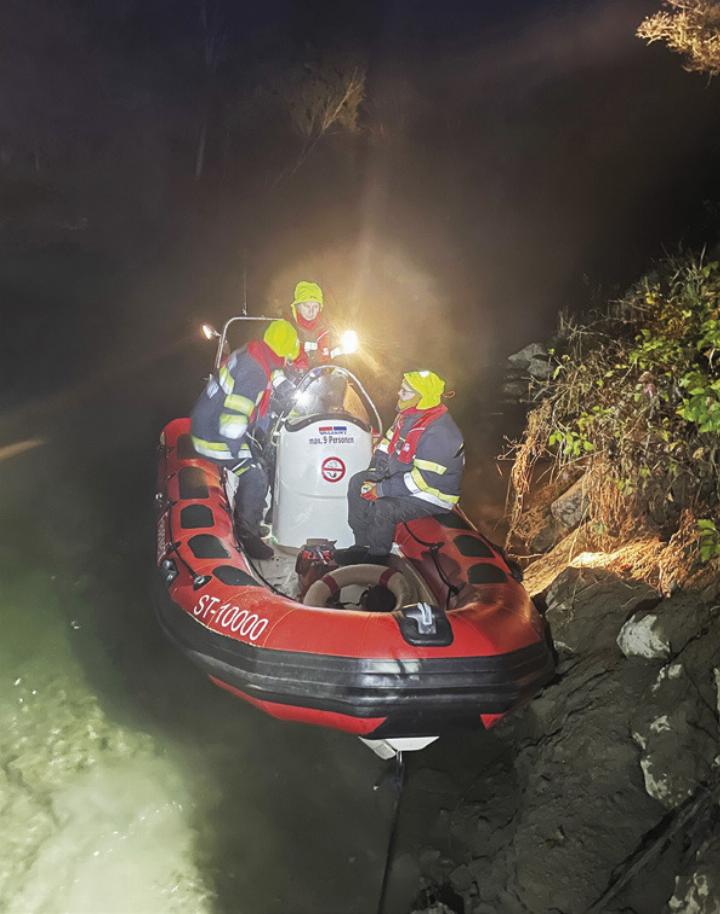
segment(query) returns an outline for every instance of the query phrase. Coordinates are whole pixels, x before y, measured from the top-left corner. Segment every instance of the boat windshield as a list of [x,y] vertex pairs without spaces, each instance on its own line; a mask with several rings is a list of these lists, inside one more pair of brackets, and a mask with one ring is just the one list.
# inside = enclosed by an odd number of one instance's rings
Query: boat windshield
[[375,424],[366,399],[350,373],[338,368],[329,367],[315,370],[308,373],[299,385],[294,408],[290,416],[291,420],[307,418],[314,416],[325,416],[340,415],[358,420],[362,424],[367,427]]

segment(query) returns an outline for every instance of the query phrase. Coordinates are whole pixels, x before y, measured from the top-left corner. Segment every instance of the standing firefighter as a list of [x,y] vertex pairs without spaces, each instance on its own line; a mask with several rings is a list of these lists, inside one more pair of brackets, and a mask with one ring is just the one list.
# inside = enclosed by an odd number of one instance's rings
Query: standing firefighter
[[262,341],[254,340],[244,347],[231,353],[216,375],[212,375],[191,414],[193,444],[197,453],[230,469],[239,478],[234,512],[237,534],[249,556],[263,560],[272,557],[274,551],[260,539],[260,527],[268,486],[267,473],[251,447],[253,431],[268,413],[273,395],[283,406],[289,403],[294,391],[284,372],[287,363],[298,357],[300,346],[296,330],[287,320],[275,320],[267,327]]
[[300,339],[301,353],[296,366],[305,370],[316,365],[328,363],[335,353],[331,352],[331,331],[322,314],[324,301],[323,291],[317,283],[306,281],[297,282],[294,293],[294,300],[291,306],[292,316]]
[[349,550],[354,560],[360,561],[386,557],[392,548],[395,525],[416,518],[450,511],[458,501],[464,464],[463,439],[460,430],[441,401],[445,386],[445,381],[432,371],[413,371],[405,374],[398,394],[397,415],[393,424],[375,451],[370,468],[352,477],[348,488],[349,523],[355,535],[356,546],[363,548]]

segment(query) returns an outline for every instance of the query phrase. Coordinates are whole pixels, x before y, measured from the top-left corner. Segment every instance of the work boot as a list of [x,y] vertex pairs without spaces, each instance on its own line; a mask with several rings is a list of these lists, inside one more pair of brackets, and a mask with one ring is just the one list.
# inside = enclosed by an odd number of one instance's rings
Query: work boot
[[240,538],[240,542],[244,550],[250,558],[261,560],[267,560],[273,558],[274,554],[274,550],[259,537],[261,536],[251,533],[245,533]]
[[238,512],[235,512],[235,525],[237,538],[240,545],[250,558],[261,560],[266,560],[271,558],[275,555],[273,549],[262,540],[259,529],[251,529],[243,519],[239,517]]

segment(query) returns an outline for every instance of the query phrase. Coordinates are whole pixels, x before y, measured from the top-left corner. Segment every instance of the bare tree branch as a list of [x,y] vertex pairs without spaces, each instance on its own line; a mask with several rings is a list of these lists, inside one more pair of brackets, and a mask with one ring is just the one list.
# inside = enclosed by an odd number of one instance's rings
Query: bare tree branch
[[359,128],[359,108],[365,97],[365,70],[359,66],[346,67],[326,64],[322,66],[307,65],[304,69],[304,75],[299,80],[293,75],[282,84],[280,92],[296,131],[308,141],[316,141],[335,126],[354,132]]
[[360,129],[359,123],[360,107],[365,98],[366,72],[362,66],[325,63],[321,65],[305,65],[302,75],[295,73],[289,74],[279,87],[278,93],[289,114],[292,125],[303,140],[302,148],[294,162],[280,173],[272,184],[276,186],[299,169],[323,137],[335,128],[354,133]]
[[665,42],[669,49],[685,56],[685,69],[692,72],[706,73],[711,77],[720,75],[720,2],[716,0],[663,0],[663,9],[644,20],[639,27],[636,34],[649,44],[659,41]]

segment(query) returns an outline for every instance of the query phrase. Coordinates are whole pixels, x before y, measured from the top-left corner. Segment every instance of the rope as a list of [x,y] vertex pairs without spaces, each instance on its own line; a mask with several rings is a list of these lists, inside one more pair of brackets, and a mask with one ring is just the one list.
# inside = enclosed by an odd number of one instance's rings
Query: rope
[[167,557],[172,552],[186,569],[193,579],[193,581],[197,580],[200,576],[183,556],[179,551],[178,544],[174,539],[172,523],[172,514],[171,509],[175,503],[167,499],[167,503],[163,509],[160,516],[166,513],[167,517],[168,532],[170,541],[167,545],[165,555]]
[[246,551],[243,550],[241,545],[239,545],[240,551],[242,551],[243,557],[257,577],[273,592],[277,595],[290,600],[295,600],[295,598],[288,595],[283,592],[266,579],[258,569]]
[[702,784],[694,794],[675,810],[667,815],[651,832],[647,841],[624,862],[621,869],[615,871],[613,879],[603,894],[589,907],[585,909],[584,914],[601,914],[608,910],[608,904],[620,894],[630,881],[649,865],[656,863],[656,859],[676,837],[685,835],[687,831],[694,829],[701,833],[705,829],[712,832],[712,817],[715,813],[716,805],[720,796],[720,784],[717,778],[713,778],[709,784]]
[[385,865],[378,903],[377,914],[384,914],[389,877],[392,861],[394,856],[399,818],[399,813],[405,774],[405,766],[402,752],[397,752],[395,758],[395,769],[394,776],[395,798],[391,828],[386,853]]

